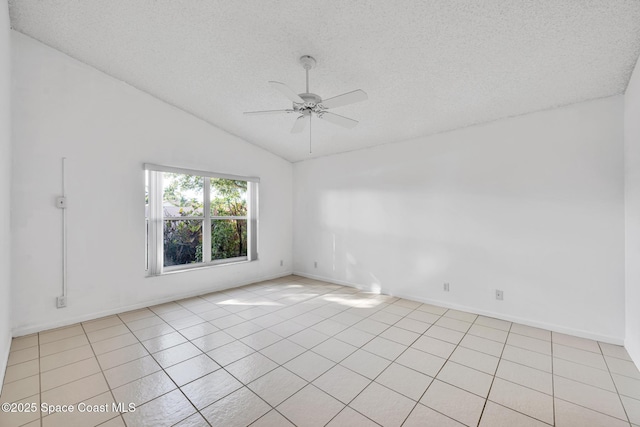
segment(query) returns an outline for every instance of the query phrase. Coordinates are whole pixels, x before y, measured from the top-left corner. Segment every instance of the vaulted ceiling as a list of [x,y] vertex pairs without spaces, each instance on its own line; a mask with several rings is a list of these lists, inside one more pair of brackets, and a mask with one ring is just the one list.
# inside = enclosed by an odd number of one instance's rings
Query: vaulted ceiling
[[[220,0],[10,0],[11,27],[288,160],[295,161],[399,141],[543,109],[623,93],[640,52],[640,0],[478,0],[392,1],[336,0],[308,1]],[[360,88],[368,93],[369,100],[333,110],[361,122],[353,129],[344,129],[322,120],[312,123],[313,153],[309,155],[309,133],[290,134],[295,115],[249,117],[243,111],[291,108],[291,103],[267,83],[270,79],[282,82],[304,93],[305,76],[297,58],[306,54],[314,56],[319,64],[311,72],[311,91],[325,98]]]

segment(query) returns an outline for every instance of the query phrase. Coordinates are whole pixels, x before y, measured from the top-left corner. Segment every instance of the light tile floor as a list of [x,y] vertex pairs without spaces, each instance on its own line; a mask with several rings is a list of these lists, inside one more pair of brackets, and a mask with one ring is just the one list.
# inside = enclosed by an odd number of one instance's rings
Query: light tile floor
[[[0,412],[0,426],[225,426],[483,426],[640,426],[640,374],[622,346],[616,346],[408,300],[362,292],[350,288],[293,276],[177,301],[14,339],[0,401],[21,412]],[[42,413],[40,405],[73,405],[74,412]]]

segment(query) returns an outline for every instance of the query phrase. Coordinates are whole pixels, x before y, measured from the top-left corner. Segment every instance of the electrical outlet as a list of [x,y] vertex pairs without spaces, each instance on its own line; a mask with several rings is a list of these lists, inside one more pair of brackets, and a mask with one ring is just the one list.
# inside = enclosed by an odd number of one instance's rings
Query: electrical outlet
[[314,261],[314,268],[317,268],[318,264],[317,261]]
[[66,296],[59,296],[61,297],[57,297],[56,304],[57,308],[62,308],[66,307],[67,303],[67,299]]
[[280,266],[283,266],[284,264],[283,260],[280,260]]
[[450,290],[450,284],[448,283],[444,283],[443,288],[443,289],[445,292],[449,292]]
[[503,300],[503,291],[501,290],[496,290],[495,292],[495,296],[496,300]]

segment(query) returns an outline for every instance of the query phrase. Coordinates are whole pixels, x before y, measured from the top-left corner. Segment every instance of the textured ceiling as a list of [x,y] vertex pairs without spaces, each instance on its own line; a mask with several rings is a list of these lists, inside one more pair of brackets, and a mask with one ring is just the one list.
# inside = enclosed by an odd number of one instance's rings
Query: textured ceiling
[[[357,0],[286,1],[244,0],[14,0],[9,2],[13,28],[291,161],[404,140],[501,118],[624,92],[640,50],[640,0],[503,0],[367,1]],[[309,155],[309,133],[290,134],[294,115],[249,117],[242,111],[291,108],[290,102],[266,83],[270,80],[280,81],[304,93],[304,71],[296,60],[305,53],[316,57],[318,65],[311,73],[311,91],[325,98],[360,88],[367,92],[370,100],[333,111],[360,121],[355,129],[344,129],[325,122],[313,122],[313,155]]]

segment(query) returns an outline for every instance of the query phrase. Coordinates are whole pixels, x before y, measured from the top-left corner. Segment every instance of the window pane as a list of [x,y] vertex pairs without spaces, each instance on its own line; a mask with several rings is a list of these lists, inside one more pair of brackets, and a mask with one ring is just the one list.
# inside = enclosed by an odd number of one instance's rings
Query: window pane
[[243,181],[215,178],[211,178],[211,189],[210,193],[211,199],[211,216],[247,216],[247,182]]
[[202,217],[204,200],[203,192],[204,178],[198,176],[165,172],[162,177],[163,185],[163,218],[173,218],[187,216],[195,216]]
[[164,220],[164,266],[181,265],[193,263],[202,262],[202,227],[203,221],[199,220]]
[[212,225],[211,230],[212,236],[211,240],[212,244],[212,260],[217,260],[245,256],[247,256],[247,220],[243,219],[237,220],[212,220]]

